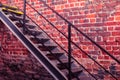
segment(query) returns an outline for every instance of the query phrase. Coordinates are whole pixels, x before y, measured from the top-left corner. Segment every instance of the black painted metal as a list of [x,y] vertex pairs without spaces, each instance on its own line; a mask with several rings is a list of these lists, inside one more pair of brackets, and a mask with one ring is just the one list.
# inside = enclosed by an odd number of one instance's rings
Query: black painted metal
[[23,11],[24,9],[23,20],[23,31],[25,34],[25,28],[26,30],[25,26],[26,20],[26,0],[24,0],[24,4]]
[[3,5],[0,1],[0,7],[3,7],[8,9],[17,10],[18,8],[13,7],[5,5]]
[[[32,9],[33,9],[40,15],[51,25],[59,32],[64,36],[66,36],[64,37],[68,39],[68,37],[66,35],[56,28],[54,24],[53,24],[48,20],[40,13],[29,4],[27,3]],[[85,54],[96,63],[100,65],[98,66],[103,66],[101,65],[90,56],[84,51],[78,46],[73,42],[71,40],[72,44],[73,44],[78,48],[81,50],[82,50],[83,53]],[[85,67],[78,62],[76,63],[80,64],[92,77],[96,79],[95,76],[90,73]],[[115,76],[113,75],[110,73],[109,73],[110,72],[106,70],[106,73],[107,71],[111,76]],[[78,61],[76,59],[73,60]],[[51,39],[54,41],[56,40]],[[102,67],[102,68],[106,69],[103,67]],[[60,46],[59,43],[58,45]],[[61,48],[63,49],[62,46]],[[68,53],[67,50],[66,52]],[[56,41],[56,43],[57,43],[57,42]]]
[[62,19],[67,23],[69,24],[80,33],[94,44],[104,52],[108,55],[119,64],[120,64],[120,61],[107,51],[94,41],[81,31],[77,28],[70,22],[66,19],[53,9],[46,4],[43,0],[38,0],[40,1],[51,10],[58,16]]
[[[50,55],[51,54],[56,58],[57,58],[58,62],[59,60],[60,64],[68,70],[69,70],[69,67],[65,65],[64,64],[59,58],[58,59],[57,56],[50,51]],[[77,79],[79,80],[78,77],[79,76],[75,76],[73,72],[71,71],[72,76],[76,77]],[[28,18],[34,23],[38,26],[31,18],[26,15],[27,17]],[[44,30],[43,31],[41,27],[40,29],[45,33],[46,33]],[[22,23],[19,21],[22,25],[24,23]],[[27,26],[27,25],[28,24],[24,25]],[[13,17],[14,17],[14,16],[13,15]],[[26,27],[26,29],[27,29],[27,28]],[[49,36],[49,35],[48,34],[48,36]],[[53,39],[53,41],[54,41],[54,40]],[[82,72],[82,71],[81,70],[81,72]]]
[[16,27],[4,14],[5,13],[0,12],[0,16],[3,22],[9,26],[8,28],[17,36],[15,37],[19,37],[17,38],[21,40],[20,41],[24,43],[25,47],[26,45],[27,47],[38,60],[39,61],[42,63],[45,68],[49,69],[49,72],[53,74],[54,78],[61,80],[66,80],[66,79],[54,66],[50,63],[48,59],[46,59],[46,57],[42,55],[42,54],[36,47],[35,48],[33,44],[30,44],[32,43],[28,40],[27,39],[24,35],[24,34],[21,33]]
[[[69,52],[67,51],[57,42],[45,31],[40,27],[39,27],[46,35],[58,45],[61,49],[67,53]],[[97,80],[97,78],[92,74],[81,64],[71,55],[71,58],[77,62],[84,70],[88,72],[88,74],[92,76],[95,80]],[[40,26],[38,24],[29,17],[28,17],[30,20],[38,26]],[[45,24],[44,26],[46,27]]]
[[69,63],[69,75],[68,80],[69,80],[73,79],[71,77],[71,26],[72,25],[68,24],[68,57],[69,61],[68,59]]
[[[83,50],[75,43],[72,41],[70,42],[77,47],[79,49],[92,60],[97,64],[109,74],[115,79],[117,80],[117,78],[107,70],[100,64],[93,58],[89,55]],[[40,13],[28,3],[27,4],[34,10],[43,18],[53,27],[59,32],[66,38],[68,39],[68,37],[66,35],[56,28],[54,24],[53,24]],[[68,24],[71,25],[72,27],[72,24]],[[93,74],[92,77],[94,77]],[[87,36],[87,35],[86,34],[86,36]],[[96,79],[96,78],[95,77],[95,79]]]

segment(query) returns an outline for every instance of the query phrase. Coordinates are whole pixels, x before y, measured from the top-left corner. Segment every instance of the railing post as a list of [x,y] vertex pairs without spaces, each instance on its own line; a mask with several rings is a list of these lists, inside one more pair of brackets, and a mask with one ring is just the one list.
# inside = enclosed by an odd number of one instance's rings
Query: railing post
[[69,65],[68,63],[69,69],[69,71],[68,80],[71,80],[71,24],[68,24],[68,57]]
[[24,13],[23,18],[23,33],[25,33],[25,25],[26,13],[26,0],[24,0],[24,4],[23,9]]

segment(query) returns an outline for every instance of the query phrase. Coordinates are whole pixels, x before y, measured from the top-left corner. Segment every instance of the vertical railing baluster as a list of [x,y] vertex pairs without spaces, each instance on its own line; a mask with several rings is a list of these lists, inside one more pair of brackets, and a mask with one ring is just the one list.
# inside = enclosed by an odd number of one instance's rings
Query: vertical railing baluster
[[24,4],[23,9],[24,13],[23,18],[23,33],[27,32],[25,30],[25,25],[26,13],[26,0],[24,0]]
[[71,80],[71,74],[72,76],[71,71],[71,26],[72,25],[68,24],[68,57],[69,65],[68,63],[69,69],[69,71],[68,80]]
[[[72,72],[71,71],[71,58],[69,57],[73,56],[71,54],[71,43],[75,46],[82,52],[86,55],[98,65],[104,70],[108,73],[115,79],[117,80],[117,78],[113,75],[100,64],[95,60],[94,61],[94,57],[93,59],[89,54],[86,54],[88,53],[80,48],[82,47],[80,47],[75,43],[71,40],[71,28],[75,29],[75,30],[81,34],[89,40],[104,52],[110,56],[112,58],[119,63],[120,63],[120,61],[118,61],[116,57],[116,60],[114,56],[113,56],[98,44],[96,42],[89,38],[90,37],[85,34],[80,30],[73,25],[73,24],[63,17],[57,12],[52,8],[47,5],[44,1],[40,0],[38,1],[40,1],[51,10],[58,16],[65,21],[68,25],[68,37],[58,29],[57,29],[55,25],[53,24],[46,18],[38,11],[34,8],[28,3],[26,1],[27,5],[28,5],[35,11],[44,19],[52,26],[59,32],[68,39],[68,52],[65,50],[64,50],[66,53],[70,53],[68,54],[69,58],[68,57],[69,61],[69,65],[68,63],[69,68],[69,72],[68,79],[71,80],[72,76],[71,78],[71,74],[74,76]],[[95,78],[95,80],[97,80],[96,77],[97,76],[92,75],[87,69],[74,58],[72,57],[77,63],[83,67],[83,69],[85,69],[91,76]],[[33,21],[32,18],[31,20]],[[34,23],[36,24],[35,21]]]

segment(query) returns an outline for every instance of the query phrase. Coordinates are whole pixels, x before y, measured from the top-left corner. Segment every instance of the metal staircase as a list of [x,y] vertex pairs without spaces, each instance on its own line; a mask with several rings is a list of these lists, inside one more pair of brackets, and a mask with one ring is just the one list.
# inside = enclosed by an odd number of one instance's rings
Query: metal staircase
[[[92,43],[102,51],[110,57],[119,64],[120,64],[120,61],[103,48],[98,44],[90,38],[86,34],[81,31],[70,22],[53,9],[49,6],[43,1],[41,0],[37,0],[41,2],[49,9],[64,21],[68,26],[68,33],[69,35],[67,36],[61,31],[50,21],[45,17],[37,10],[25,0],[24,1],[24,13],[19,10],[18,9],[18,8],[0,4],[0,19],[11,31],[23,44],[34,56],[46,69],[56,80],[97,80],[101,79],[99,76],[99,78],[94,74],[93,74],[88,70],[73,57],[71,55],[71,44],[73,45],[89,58],[103,70],[104,72],[109,74],[114,80],[118,80],[118,78],[112,73],[104,67],[97,61],[92,57],[85,51],[74,42],[71,39],[71,27]],[[26,16],[26,5],[28,6],[36,12],[40,16],[52,27],[56,30],[67,39],[68,39],[68,43],[69,47],[68,46],[68,51],[66,50],[62,47],[53,39],[38,25],[33,21],[30,17]],[[68,53],[68,55],[66,54],[64,53]],[[87,73],[84,72],[86,71]],[[102,75],[104,75],[103,73]]]
[[[17,8],[13,7],[6,6],[2,5],[0,5],[0,19],[11,31],[22,43],[34,56],[47,70],[56,80],[67,80],[68,78],[69,73],[69,69],[68,64],[69,66],[68,56],[62,51],[58,48],[57,44],[54,43],[43,31],[39,29],[39,27],[35,24],[34,24],[27,16],[25,20],[23,20],[23,12],[19,11]],[[94,80],[93,78],[86,76],[88,75],[83,74],[83,69],[78,65],[74,59],[71,59],[71,63],[70,61],[71,67],[71,76],[72,80]],[[23,24],[24,22],[22,21],[25,21],[25,25]]]

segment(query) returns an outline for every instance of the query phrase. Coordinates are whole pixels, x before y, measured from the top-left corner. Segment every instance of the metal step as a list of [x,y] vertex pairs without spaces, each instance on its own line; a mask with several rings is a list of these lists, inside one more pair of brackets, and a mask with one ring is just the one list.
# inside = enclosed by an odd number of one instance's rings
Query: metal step
[[23,15],[23,12],[18,10],[15,10],[3,7],[2,10],[2,11],[15,14],[18,15]]
[[64,54],[65,53],[52,53],[45,55],[51,60],[56,60],[54,59],[58,58]]
[[36,27],[34,24],[26,23],[25,26],[31,29],[37,28]]
[[[53,43],[55,42],[50,41],[50,39],[44,35],[43,36],[43,32],[38,30],[34,24],[32,24],[26,23],[25,26],[25,33],[21,32],[23,31],[23,26],[21,22],[18,20],[23,20],[20,14],[20,18],[19,16],[12,17],[14,16],[6,16],[6,15],[1,9],[0,13],[1,19],[13,33],[26,47],[34,56],[52,75],[56,80],[67,80],[68,74],[69,74],[68,70],[69,66],[68,56],[65,55],[63,51],[62,53],[58,48],[56,44]],[[78,67],[75,63],[73,59],[72,58],[71,64],[71,68],[72,76],[73,80],[75,78],[80,78],[79,74],[82,73],[82,69]],[[26,20],[26,22],[28,21],[29,23],[29,20]],[[14,12],[13,14],[15,15]],[[11,12],[10,14],[12,14]],[[10,19],[11,18],[13,19]]]
[[[9,18],[13,21],[21,21],[19,22],[23,23],[23,17],[10,15]],[[25,19],[25,22],[29,22],[29,20],[27,19]]]
[[37,36],[41,35],[43,33],[41,31],[33,30],[35,29],[30,29],[26,27],[25,28],[24,34],[27,35],[36,37]]
[[0,2],[0,7],[4,7],[5,8],[14,10],[18,10],[18,8],[14,6],[11,6],[5,5],[1,3]]
[[43,39],[43,37],[39,37],[38,39],[37,37],[38,42],[43,43],[44,45],[44,43],[49,41],[50,39],[44,37]]
[[39,47],[38,48],[44,51],[50,51],[58,47],[56,45],[48,44],[35,44]]
[[[63,63],[58,62],[57,65],[57,66],[60,70],[68,68],[69,63],[68,60],[69,59],[61,59],[61,62]],[[71,61],[71,66],[73,63],[73,61]],[[64,66],[63,67],[63,65],[64,65]]]
[[41,34],[43,32],[31,30],[28,30],[26,31],[28,35],[30,35],[37,36]]
[[28,38],[36,44],[39,43],[37,44],[41,43],[40,44],[42,43],[43,44],[48,41],[50,40],[47,38],[42,37],[36,38],[32,36],[31,38],[31,36]]
[[[77,78],[79,78],[79,75],[81,75],[83,71],[83,69],[79,67],[80,68],[76,67],[72,67],[71,72],[72,75],[71,76],[72,79]],[[69,74],[68,70],[64,70],[66,69],[62,70],[63,74],[64,72],[66,76],[69,76]]]
[[74,69],[70,70],[72,71],[72,78],[78,77],[79,79],[79,75],[83,72],[83,69],[81,68],[78,69],[77,67],[74,71]]
[[[29,23],[25,23],[25,27],[27,27],[29,29],[35,29],[37,27]],[[22,21],[21,23],[18,21],[17,20],[15,24],[20,28],[24,28],[23,27]]]
[[[25,36],[15,24],[9,19],[7,18],[10,18],[5,15],[7,14],[4,14],[2,10],[0,10],[0,14],[2,22],[10,29],[13,33],[23,44],[23,45],[27,46],[26,47],[34,56],[48,71],[49,72],[51,73],[53,77],[57,80],[67,80],[67,77],[55,66],[57,65],[53,65],[51,61],[47,58],[48,57],[42,54],[44,54],[41,50],[34,46],[36,45],[31,42],[33,41],[28,40],[29,38]],[[39,45],[42,49],[43,47],[48,49],[51,50],[57,47],[53,45],[52,46],[49,44],[44,44],[44,46]],[[35,31],[36,32],[29,33],[29,34],[34,36],[39,35],[39,32]]]
[[95,80],[90,78],[92,77],[90,77],[84,76],[83,78],[82,76],[78,79],[83,80]]
[[[83,80],[81,79],[80,78],[79,76],[83,73],[83,69],[80,67],[75,67],[71,66],[71,79],[74,80]],[[64,74],[64,76],[65,74],[68,78],[69,74],[68,68],[63,68],[65,69],[61,69],[61,70]]]

